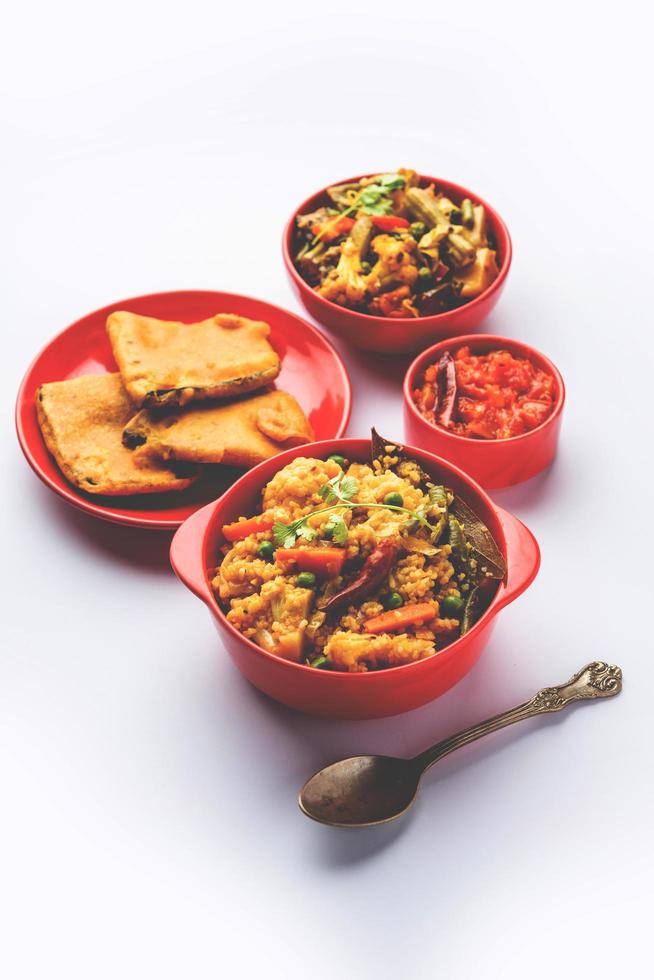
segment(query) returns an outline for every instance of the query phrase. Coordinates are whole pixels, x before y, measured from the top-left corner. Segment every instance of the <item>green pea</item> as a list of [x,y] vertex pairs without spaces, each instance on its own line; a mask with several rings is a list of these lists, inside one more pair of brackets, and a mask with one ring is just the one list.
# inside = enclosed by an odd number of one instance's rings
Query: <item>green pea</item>
[[369,262],[365,261],[364,260],[361,264],[361,270],[362,274],[367,275],[371,272],[371,268],[372,268]]
[[328,460],[336,462],[341,468],[341,469],[345,469],[346,465],[346,459],[341,455],[336,453],[328,456]]
[[303,588],[309,589],[314,587],[316,582],[316,575],[311,572],[301,572],[297,578],[297,583],[298,587]]
[[272,542],[264,539],[259,545],[256,552],[258,557],[266,561],[270,562],[274,560],[274,556],[275,548]]
[[410,224],[410,231],[413,237],[417,240],[423,237],[427,230],[425,223],[421,221],[416,221]]
[[382,598],[382,604],[386,610],[390,610],[400,608],[404,603],[402,596],[396,592],[391,592]]
[[390,506],[401,507],[403,506],[404,502],[402,494],[395,492],[390,492],[384,496],[383,503]]
[[459,618],[463,610],[464,604],[464,600],[460,597],[453,595],[447,595],[440,601],[439,608],[440,615],[446,618]]

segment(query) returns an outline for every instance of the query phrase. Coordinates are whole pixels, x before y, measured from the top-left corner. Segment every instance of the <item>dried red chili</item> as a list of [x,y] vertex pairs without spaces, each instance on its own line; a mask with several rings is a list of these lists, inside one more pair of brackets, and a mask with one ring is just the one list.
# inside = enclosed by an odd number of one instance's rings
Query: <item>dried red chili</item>
[[435,408],[436,422],[446,428],[452,423],[457,397],[457,382],[455,364],[451,355],[447,351],[441,358],[438,364],[436,382],[438,398]]
[[322,608],[322,612],[329,612],[359,600],[375,591],[382,583],[390,571],[396,554],[396,548],[392,541],[383,539],[367,558],[358,576],[343,590],[332,597]]
[[474,356],[468,346],[458,349],[453,356],[445,353],[438,363],[429,366],[425,371],[422,385],[413,392],[413,399],[421,414],[430,421],[460,435],[485,439],[504,439],[523,434],[538,426],[547,419],[553,410],[555,398],[555,381],[550,374],[535,366],[529,359],[517,357],[506,350],[498,350]]

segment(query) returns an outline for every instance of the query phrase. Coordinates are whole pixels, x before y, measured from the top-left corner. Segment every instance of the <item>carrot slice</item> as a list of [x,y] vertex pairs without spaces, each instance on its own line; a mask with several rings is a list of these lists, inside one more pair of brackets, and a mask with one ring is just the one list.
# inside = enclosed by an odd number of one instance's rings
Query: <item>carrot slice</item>
[[436,607],[431,603],[416,603],[385,612],[368,620],[364,624],[365,631],[374,634],[402,630],[409,626],[422,624],[434,618],[436,614]]
[[259,515],[254,517],[223,526],[222,532],[227,541],[234,542],[245,538],[252,534],[270,530],[274,523],[272,519],[263,515]]
[[290,563],[295,563],[300,571],[309,571],[325,577],[333,577],[339,574],[342,568],[346,555],[344,550],[336,548],[280,548],[275,553],[275,559],[279,564]]

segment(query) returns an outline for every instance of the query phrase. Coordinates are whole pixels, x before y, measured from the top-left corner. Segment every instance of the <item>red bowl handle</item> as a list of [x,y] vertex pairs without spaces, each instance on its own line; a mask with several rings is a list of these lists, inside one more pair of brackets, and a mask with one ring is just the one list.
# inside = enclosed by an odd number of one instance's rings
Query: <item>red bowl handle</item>
[[205,603],[212,599],[212,593],[203,561],[203,544],[205,533],[215,509],[215,501],[198,510],[179,527],[172,540],[170,550],[170,560],[173,570],[186,587]]
[[540,548],[532,532],[517,518],[500,507],[495,507],[505,536],[507,556],[508,572],[504,587],[498,592],[494,605],[498,609],[508,604],[525,591],[537,575],[540,565]]

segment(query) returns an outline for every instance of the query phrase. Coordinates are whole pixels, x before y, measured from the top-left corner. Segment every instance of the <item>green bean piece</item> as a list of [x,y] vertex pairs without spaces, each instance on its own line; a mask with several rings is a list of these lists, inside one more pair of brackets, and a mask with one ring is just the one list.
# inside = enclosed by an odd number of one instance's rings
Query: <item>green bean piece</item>
[[430,536],[433,543],[437,543],[442,535],[448,523],[449,514],[448,510],[449,506],[449,499],[445,487],[430,485],[428,491],[430,504],[430,508],[438,507],[440,512],[435,529]]
[[430,228],[441,227],[445,230],[449,229],[450,223],[448,218],[440,208],[434,196],[425,189],[412,187],[406,191],[406,200],[410,211],[415,218],[423,222]]
[[449,541],[452,551],[452,558],[456,567],[467,574],[469,563],[469,558],[466,538],[463,525],[454,517],[450,514],[448,522],[449,528]]
[[363,256],[367,253],[368,247],[373,231],[373,224],[371,218],[366,215],[360,215],[356,220],[354,225],[349,234],[349,239],[354,245],[357,251],[359,261],[363,261]]
[[310,666],[318,669],[322,667],[327,661],[327,657],[323,655],[320,655],[312,661],[310,661]]
[[476,253],[474,247],[462,235],[452,232],[448,236],[447,240],[448,246],[448,253],[454,264],[460,267],[468,265],[474,261]]
[[460,630],[462,636],[467,632],[478,618],[480,593],[478,587],[474,587],[470,592],[465,603],[465,607],[462,618]]
[[465,227],[469,229],[473,229],[475,217],[473,205],[470,199],[467,198],[463,200],[461,207],[462,222]]

